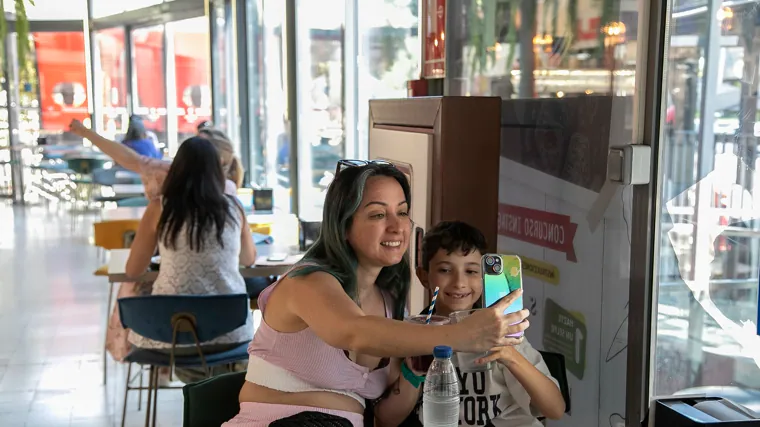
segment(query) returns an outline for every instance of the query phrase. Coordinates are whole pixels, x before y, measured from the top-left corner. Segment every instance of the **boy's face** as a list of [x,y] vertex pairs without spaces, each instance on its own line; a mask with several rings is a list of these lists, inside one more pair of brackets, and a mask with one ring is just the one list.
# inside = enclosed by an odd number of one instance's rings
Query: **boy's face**
[[439,250],[430,261],[427,272],[421,267],[418,271],[418,276],[423,285],[432,291],[439,286],[439,291],[436,304],[436,312],[443,315],[447,315],[455,311],[471,309],[475,303],[480,300],[483,289],[481,270],[481,253],[477,250],[472,250],[467,256],[459,249],[449,254],[444,250]]

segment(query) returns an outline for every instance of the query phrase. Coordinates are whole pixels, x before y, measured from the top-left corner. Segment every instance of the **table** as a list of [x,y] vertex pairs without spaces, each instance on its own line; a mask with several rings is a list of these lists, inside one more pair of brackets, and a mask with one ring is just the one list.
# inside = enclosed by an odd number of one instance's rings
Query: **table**
[[145,207],[118,207],[111,209],[106,209],[102,211],[102,217],[101,222],[109,221],[130,220],[140,220],[142,217],[146,209]]
[[[102,211],[102,221],[128,220],[133,219],[137,220],[141,219],[145,211],[146,207],[118,207],[110,209],[106,209]],[[293,215],[287,214],[257,214],[255,213],[247,215],[248,224],[272,224],[279,220],[288,220]]]
[[[257,248],[258,252],[267,252],[266,254],[259,254],[254,266],[240,268],[243,278],[276,276],[284,273],[296,262],[302,258],[303,254],[291,255],[286,260],[278,262],[267,261],[268,252],[268,248],[264,250]],[[147,282],[154,281],[158,276],[158,271],[147,271],[137,278],[129,277],[125,274],[126,265],[130,251],[129,249],[117,249],[110,251],[110,258],[108,268],[108,277],[110,283],[120,282],[141,281]]]

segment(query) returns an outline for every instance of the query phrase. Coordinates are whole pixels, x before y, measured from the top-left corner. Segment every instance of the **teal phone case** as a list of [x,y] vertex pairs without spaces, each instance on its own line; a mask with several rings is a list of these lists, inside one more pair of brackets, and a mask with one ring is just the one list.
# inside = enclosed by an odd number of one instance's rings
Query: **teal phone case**
[[[483,280],[484,285],[483,294],[483,307],[490,307],[502,298],[517,290],[522,288],[522,266],[519,256],[511,255],[486,254],[481,257]],[[505,314],[513,313],[523,309],[523,298],[521,296],[505,310]],[[512,336],[519,336],[523,333],[521,333]]]

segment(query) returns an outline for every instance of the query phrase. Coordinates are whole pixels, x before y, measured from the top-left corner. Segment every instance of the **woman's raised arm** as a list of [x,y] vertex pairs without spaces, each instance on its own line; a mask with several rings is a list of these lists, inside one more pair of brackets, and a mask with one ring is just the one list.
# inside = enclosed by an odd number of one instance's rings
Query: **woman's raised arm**
[[504,316],[503,311],[520,295],[515,291],[490,308],[480,310],[459,324],[446,326],[433,326],[408,323],[365,314],[344,291],[338,281],[328,273],[316,272],[306,276],[287,278],[278,285],[278,292],[284,292],[281,300],[289,313],[298,317],[312,329],[316,335],[333,347],[379,357],[402,357],[429,354],[436,345],[449,345],[455,350],[472,352],[483,351],[499,346],[516,344],[522,340],[505,336],[522,331],[528,327],[527,310]]
[[112,158],[118,164],[126,169],[135,172],[139,172],[141,156],[135,151],[123,144],[105,138],[83,125],[79,120],[73,119],[69,126],[70,131],[76,135],[89,140],[104,153]]

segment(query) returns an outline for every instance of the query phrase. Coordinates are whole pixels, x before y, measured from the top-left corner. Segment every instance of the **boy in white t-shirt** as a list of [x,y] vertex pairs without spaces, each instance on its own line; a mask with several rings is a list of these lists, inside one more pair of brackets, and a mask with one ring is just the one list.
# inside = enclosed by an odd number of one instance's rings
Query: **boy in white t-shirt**
[[[460,400],[460,425],[503,427],[542,426],[537,417],[544,416],[551,419],[560,419],[565,412],[565,403],[557,383],[550,375],[541,355],[525,339],[519,345],[497,348],[480,362],[495,361],[493,369],[483,372],[462,372],[456,368],[461,387]],[[479,307],[483,286],[481,271],[481,257],[486,250],[486,240],[479,230],[463,222],[440,222],[425,235],[422,251],[423,266],[416,271],[422,283],[431,290],[440,287],[434,314],[448,316],[451,312]],[[376,426],[422,426],[422,396],[424,372],[415,372],[410,369],[411,363],[407,360],[402,362],[402,372],[397,383],[392,386],[386,399],[393,400],[393,413],[384,410],[382,419],[377,418]]]

